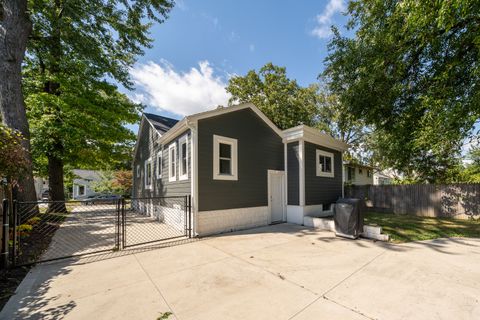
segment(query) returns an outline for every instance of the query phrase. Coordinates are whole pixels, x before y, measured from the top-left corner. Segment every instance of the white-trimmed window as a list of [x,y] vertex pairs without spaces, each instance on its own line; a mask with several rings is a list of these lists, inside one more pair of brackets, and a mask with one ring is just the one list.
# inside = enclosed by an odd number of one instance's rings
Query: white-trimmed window
[[86,192],[85,191],[86,189],[84,185],[78,185],[78,195],[81,196],[85,195]]
[[140,176],[140,165],[137,165],[136,168],[136,177],[139,178]]
[[188,144],[187,142],[188,140],[186,135],[180,139],[179,142],[179,180],[184,180],[188,179]]
[[177,163],[176,156],[176,143],[173,143],[169,146],[168,151],[168,165],[169,179],[170,183],[172,181],[176,181],[176,161]]
[[163,149],[162,149],[158,151],[156,159],[156,175],[159,180],[162,176],[162,155]]
[[150,157],[149,159],[145,161],[145,166],[144,164],[145,172],[145,187],[146,189],[150,189],[152,186],[152,181],[153,171],[152,164],[152,160]]
[[316,152],[316,160],[317,164],[316,169],[316,174],[317,176],[326,177],[334,177],[334,157],[333,153],[332,153],[317,149]]
[[218,180],[238,180],[238,161],[237,140],[235,139],[214,135],[213,138],[213,179]]

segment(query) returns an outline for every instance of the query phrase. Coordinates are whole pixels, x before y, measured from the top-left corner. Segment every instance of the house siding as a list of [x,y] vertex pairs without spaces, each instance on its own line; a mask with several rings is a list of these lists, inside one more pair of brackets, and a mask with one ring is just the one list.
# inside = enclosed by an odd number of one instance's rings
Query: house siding
[[[311,143],[305,141],[305,205],[314,205],[323,204],[324,206],[335,202],[342,194],[342,161],[341,152],[321,146]],[[334,177],[320,177],[316,176],[316,150],[318,149],[323,150],[334,154]]]
[[[191,194],[191,135],[189,131],[184,132],[178,135],[174,140],[163,146],[158,143],[160,136],[154,128],[143,118],[140,127],[139,139],[133,165],[133,188],[132,192],[133,197],[149,197],[172,196],[183,196]],[[179,140],[187,134],[187,149],[188,173],[188,179],[184,180],[179,180]],[[176,153],[177,160],[176,165],[176,181],[169,181],[168,170],[168,147],[173,143],[177,144]],[[144,182],[145,176],[145,161],[151,157],[153,170],[152,179],[152,185],[151,189],[147,189]],[[161,150],[162,154],[162,177],[157,179],[157,153]],[[137,176],[137,165],[140,165],[140,174]]]
[[[284,147],[281,138],[251,109],[240,110],[209,118],[198,120],[198,205],[199,211],[203,211],[268,206],[268,182],[267,170],[284,170]],[[217,180],[213,180],[213,135],[217,135],[237,139],[238,157],[238,181]]]
[[299,153],[299,141],[293,142],[287,144],[287,162],[288,170],[287,179],[288,201],[288,205],[299,205],[299,158],[300,160]]

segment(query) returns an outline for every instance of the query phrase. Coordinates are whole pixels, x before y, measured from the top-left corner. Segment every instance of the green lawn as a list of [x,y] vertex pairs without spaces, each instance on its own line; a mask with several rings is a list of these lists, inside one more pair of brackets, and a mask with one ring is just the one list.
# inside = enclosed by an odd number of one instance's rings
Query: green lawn
[[419,217],[408,215],[398,215],[383,213],[366,213],[365,218],[365,224],[381,226],[383,230],[382,232],[390,235],[390,241],[396,243],[434,239],[444,237],[465,237],[480,238],[480,220],[464,220],[441,218],[435,218]]

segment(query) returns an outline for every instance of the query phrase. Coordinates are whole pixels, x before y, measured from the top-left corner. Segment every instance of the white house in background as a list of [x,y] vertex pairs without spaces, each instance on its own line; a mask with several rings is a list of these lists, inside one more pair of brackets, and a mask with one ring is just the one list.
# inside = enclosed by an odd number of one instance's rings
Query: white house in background
[[385,185],[392,184],[395,179],[402,178],[403,176],[402,174],[392,169],[387,169],[374,173],[374,185]]
[[34,177],[34,184],[37,200],[41,200],[44,193],[48,192],[49,186],[48,181],[49,180],[41,177]]
[[94,191],[93,183],[97,182],[101,180],[101,175],[99,171],[92,170],[78,169],[73,169],[73,173],[75,177],[73,181],[73,188],[72,199],[83,199],[92,196],[99,194]]
[[343,175],[344,179],[344,183],[355,185],[370,185],[374,184],[374,167],[369,166],[351,162],[344,162],[343,167],[344,173]]

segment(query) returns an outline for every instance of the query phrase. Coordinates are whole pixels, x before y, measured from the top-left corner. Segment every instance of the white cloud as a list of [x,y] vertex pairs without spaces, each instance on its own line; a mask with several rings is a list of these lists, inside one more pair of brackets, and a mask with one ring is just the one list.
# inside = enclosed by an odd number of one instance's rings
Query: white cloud
[[250,52],[254,52],[255,50],[255,45],[254,44],[250,44],[249,46],[249,50]]
[[213,69],[208,61],[202,61],[198,63],[198,68],[194,67],[187,72],[176,71],[173,66],[167,60],[161,60],[160,63],[151,62],[136,65],[130,72],[137,88],[140,92],[131,98],[156,108],[161,111],[166,111],[183,116],[212,109],[219,105],[227,105],[230,95],[226,92],[225,88],[227,84],[223,77],[215,76]]
[[331,30],[332,19],[334,15],[341,12],[345,10],[346,8],[344,0],[330,0],[322,13],[316,16],[316,20],[317,24],[311,33],[315,36],[322,39],[330,37],[332,33]]

